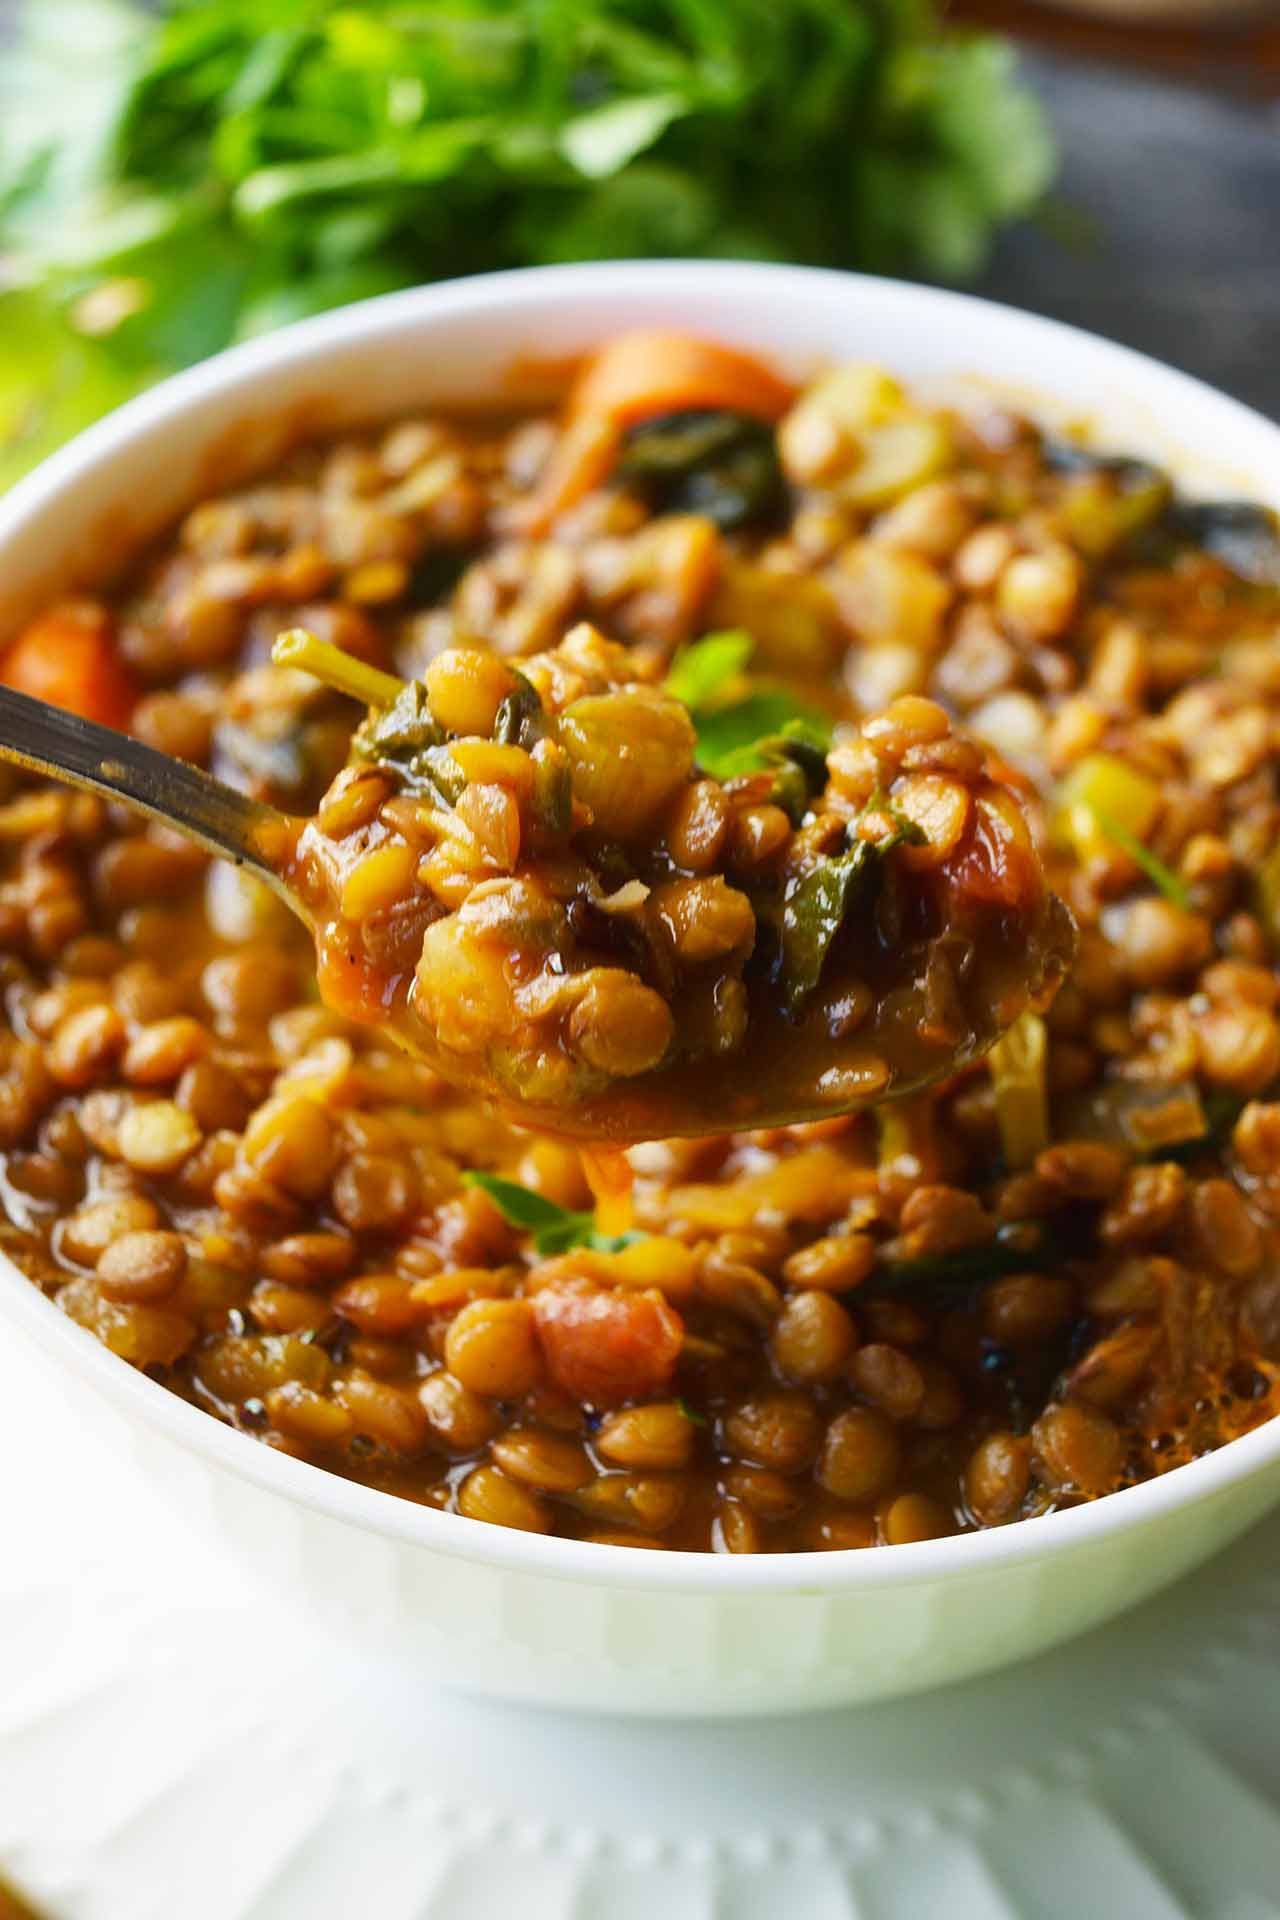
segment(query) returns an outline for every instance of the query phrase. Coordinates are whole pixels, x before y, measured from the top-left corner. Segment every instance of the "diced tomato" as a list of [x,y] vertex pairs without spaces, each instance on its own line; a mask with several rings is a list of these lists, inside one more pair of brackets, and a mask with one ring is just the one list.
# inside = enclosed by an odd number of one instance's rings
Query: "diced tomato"
[[594,1406],[606,1406],[662,1392],[669,1385],[683,1342],[683,1321],[658,1291],[634,1292],[599,1289],[586,1280],[566,1281],[544,1288],[532,1297],[537,1331],[550,1379],[574,1399]]
[[353,947],[350,930],[337,923],[320,933],[317,943],[317,982],[322,1002],[332,1010],[356,1021],[376,1022],[386,1018],[391,995],[388,983]]
[[111,619],[106,608],[90,600],[61,601],[27,627],[0,658],[0,683],[104,725],[120,729],[126,727],[139,693],[134,681],[116,653]]
[[941,869],[958,902],[969,901],[1016,911],[1035,907],[1043,896],[1043,881],[1025,819],[1012,795],[993,786],[977,797],[969,830]]

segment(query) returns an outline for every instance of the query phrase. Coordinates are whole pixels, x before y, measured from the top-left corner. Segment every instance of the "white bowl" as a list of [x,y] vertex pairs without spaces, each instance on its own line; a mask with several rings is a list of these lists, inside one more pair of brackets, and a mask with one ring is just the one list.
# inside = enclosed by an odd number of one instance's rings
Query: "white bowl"
[[[1149,1483],[1055,1516],[995,1531],[875,1551],[745,1558],[640,1552],[502,1530],[395,1499],[252,1443],[118,1361],[1,1261],[0,1304],[10,1331],[83,1388],[84,1413],[144,1471],[273,1581],[285,1601],[327,1608],[348,1632],[404,1644],[434,1677],[510,1698],[643,1713],[714,1714],[795,1710],[900,1694],[976,1673],[1048,1646],[1145,1597],[1238,1534],[1280,1496],[1280,1420]],[[1056,416],[1082,421],[1117,448],[1154,453],[1201,489],[1242,491],[1280,507],[1280,430],[1238,404],[1139,355],[1054,323],[954,294],[827,272],[761,265],[660,263],[571,267],[492,276],[398,294],[307,322],[219,357],[147,393],[83,435],[0,501],[0,638],[53,592],[92,580],[200,494],[261,467],[302,430],[386,416],[418,406],[534,393],[538,368],[636,323],[681,325],[761,350],[797,372],[831,357],[868,357],[921,382],[977,374]]]

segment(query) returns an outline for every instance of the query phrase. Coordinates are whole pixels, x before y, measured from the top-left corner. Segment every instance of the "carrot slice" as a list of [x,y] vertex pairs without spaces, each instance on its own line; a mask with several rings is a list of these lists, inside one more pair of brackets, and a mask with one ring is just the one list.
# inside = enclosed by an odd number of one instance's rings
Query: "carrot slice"
[[570,395],[570,414],[600,416],[621,427],[664,413],[689,410],[726,410],[773,420],[783,415],[793,399],[793,389],[760,361],[740,351],[691,335],[662,331],[634,332],[616,337],[591,358]]
[[521,531],[536,538],[545,535],[556,518],[605,481],[621,453],[622,432],[605,418],[586,414],[569,420],[552,449],[551,455],[521,518]]
[[28,625],[0,659],[0,683],[104,725],[119,728],[126,727],[137,697],[137,687],[115,652],[111,620],[105,608],[90,600],[62,601]]

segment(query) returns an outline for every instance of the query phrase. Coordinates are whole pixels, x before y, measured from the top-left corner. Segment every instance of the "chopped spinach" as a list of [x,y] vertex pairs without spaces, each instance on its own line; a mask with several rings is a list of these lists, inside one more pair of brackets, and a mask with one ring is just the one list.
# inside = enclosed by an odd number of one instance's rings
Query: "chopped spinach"
[[1001,1226],[990,1244],[909,1260],[882,1259],[860,1290],[869,1293],[915,1294],[937,1304],[963,1304],[992,1279],[1008,1274],[1051,1269],[1061,1264],[1069,1251],[1065,1243],[1050,1240],[1041,1222],[1014,1222]]
[[819,743],[804,723],[792,722],[781,734],[764,739],[750,750],[774,776],[770,799],[786,812],[793,826],[799,826],[814,799],[824,790],[827,777],[825,742]]
[[830,948],[862,891],[874,860],[871,843],[859,840],[841,854],[824,858],[790,884],[783,902],[779,972],[786,1007],[794,1014],[817,986]]
[[507,1222],[531,1235],[535,1252],[548,1257],[581,1248],[602,1252],[618,1252],[644,1237],[634,1231],[614,1236],[596,1231],[593,1213],[565,1209],[522,1184],[493,1173],[472,1170],[462,1173],[463,1184],[481,1189],[490,1196]]
[[493,729],[493,739],[500,744],[532,747],[545,729],[545,716],[540,697],[532,684],[524,675],[513,669],[517,686],[505,697],[498,708]]
[[784,735],[791,741],[804,740],[824,752],[830,741],[830,720],[818,710],[806,708],[789,694],[773,689],[762,689],[720,706],[694,709],[692,713],[698,737],[697,760],[704,771],[720,779],[767,769],[771,744]]
[[428,789],[449,806],[456,805],[467,782],[429,708],[425,687],[421,682],[409,682],[391,707],[368,718],[353,738],[353,752],[361,758],[397,769],[408,786]]
[[1165,476],[1160,469],[1145,461],[1129,456],[1100,452],[1073,442],[1056,440],[1047,436],[1041,442],[1041,453],[1047,467],[1052,471],[1069,475],[1108,474],[1125,490],[1143,490],[1164,484]]
[[1143,566],[1170,567],[1180,554],[1198,550],[1218,559],[1248,586],[1267,589],[1280,588],[1280,515],[1251,502],[1213,502],[1173,499],[1162,514],[1131,546],[1131,557]]
[[[892,814],[894,825],[888,836],[876,842],[857,838],[840,853],[823,857],[789,884],[783,901],[777,975],[787,1009],[794,1015],[818,984],[830,949],[885,854],[903,843],[918,843],[924,836],[914,823]],[[867,811],[890,811],[874,795]]]
[[353,745],[361,757],[376,760],[404,761],[429,747],[441,745],[444,736],[431,713],[424,684],[417,680],[407,682],[391,706],[370,716],[357,731]]
[[721,780],[779,765],[782,759],[799,761],[806,752],[805,769],[813,767],[815,754],[824,756],[832,735],[829,717],[796,701],[789,693],[770,687],[750,689],[743,678],[755,644],[749,634],[737,629],[709,634],[683,648],[675,657],[664,683],[665,689],[688,707],[698,736],[698,762],[705,772]]
[[462,545],[440,545],[429,547],[422,553],[411,569],[406,597],[414,607],[425,608],[437,605],[450,595],[464,573],[481,552],[481,548]]
[[772,427],[757,418],[732,412],[693,410],[669,414],[643,422],[629,432],[615,477],[642,496],[655,511],[699,513],[725,530],[777,521],[786,509],[787,494]]
[[1242,579],[1255,585],[1280,586],[1280,516],[1256,503],[1231,501],[1205,502],[1175,501],[1165,518],[1176,540],[1201,549],[1223,562]]

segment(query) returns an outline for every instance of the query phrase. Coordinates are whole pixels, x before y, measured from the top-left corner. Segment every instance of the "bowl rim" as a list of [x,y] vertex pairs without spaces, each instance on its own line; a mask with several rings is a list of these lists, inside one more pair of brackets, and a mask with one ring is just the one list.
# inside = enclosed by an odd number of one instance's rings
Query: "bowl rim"
[[[1087,1550],[1125,1529],[1149,1526],[1227,1490],[1280,1460],[1280,1417],[1156,1478],[1032,1522],[870,1551],[864,1549],[730,1556],[688,1551],[644,1552],[487,1525],[389,1494],[255,1443],[121,1360],[61,1312],[6,1255],[0,1252],[0,1306],[49,1356],[68,1363],[126,1415],[159,1428],[189,1454],[339,1524],[494,1568],[621,1589],[715,1595],[814,1594],[969,1579],[1018,1562]],[[974,331],[983,320],[1042,339],[1050,365],[1055,347],[1088,355],[1166,406],[1182,397],[1265,446],[1280,474],[1280,428],[1248,406],[1161,362],[1082,329],[970,295],[835,270],[753,262],[606,262],[511,270],[404,290],[311,318],[218,354],[133,398],[54,453],[0,499],[0,552],[73,484],[97,474],[127,446],[168,426],[192,405],[259,384],[281,365],[317,363],[335,351],[399,334],[405,326],[501,311],[517,331],[584,298],[621,298],[634,290],[696,302],[698,294],[736,292],[751,302],[842,296],[888,312],[907,306]]]

